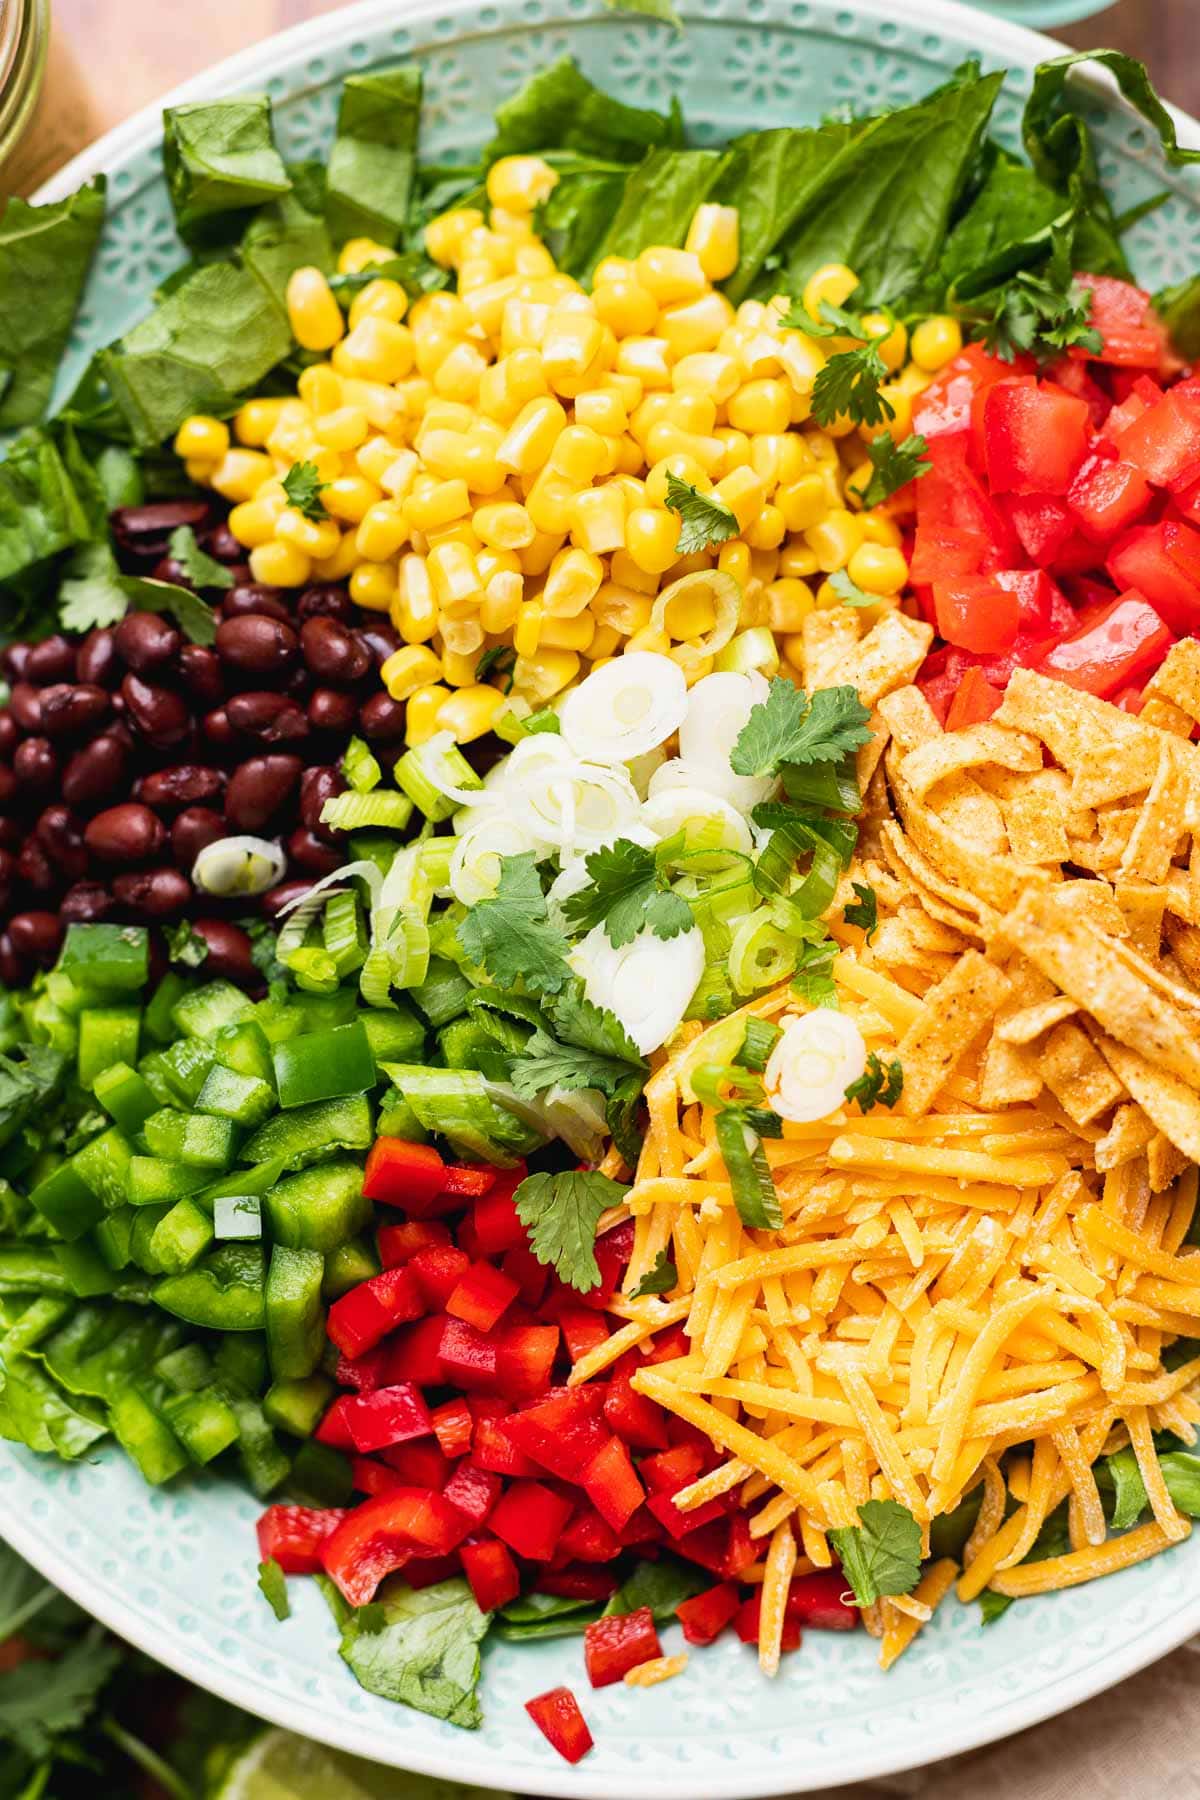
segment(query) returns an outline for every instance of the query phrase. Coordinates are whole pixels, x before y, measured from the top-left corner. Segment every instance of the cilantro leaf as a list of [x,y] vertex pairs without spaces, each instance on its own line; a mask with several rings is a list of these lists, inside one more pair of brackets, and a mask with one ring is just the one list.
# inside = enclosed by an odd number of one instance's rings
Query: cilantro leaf
[[530,1098],[553,1086],[573,1091],[583,1088],[597,1088],[610,1098],[623,1083],[634,1077],[639,1095],[648,1068],[620,1021],[609,1011],[586,999],[577,984],[553,1001],[549,1013],[557,1038],[539,1027],[527,1041],[512,1073],[513,1086],[521,1097]]
[[881,596],[870,594],[856,585],[845,569],[833,572],[828,578],[830,587],[843,603],[855,607],[878,606]]
[[538,1261],[553,1268],[561,1280],[583,1293],[598,1285],[601,1275],[593,1252],[597,1225],[602,1214],[625,1199],[626,1187],[595,1171],[565,1171],[527,1176],[516,1189],[514,1197],[518,1216],[530,1235],[530,1245]]
[[838,951],[837,943],[827,938],[818,942],[803,945],[791,982],[793,992],[811,1006],[838,1007],[836,987],[832,977],[832,967]]
[[477,684],[485,682],[490,674],[497,675],[501,693],[508,693],[512,686],[512,674],[516,660],[516,652],[509,645],[493,645],[478,658],[474,673],[474,680]]
[[859,1606],[869,1606],[883,1596],[908,1594],[919,1579],[921,1555],[921,1529],[906,1507],[893,1500],[869,1500],[858,1506],[859,1525],[830,1531],[829,1535]]
[[678,1283],[678,1273],[674,1264],[668,1257],[665,1249],[659,1251],[652,1269],[647,1272],[629,1297],[636,1299],[670,1292]]
[[895,1106],[903,1091],[904,1080],[902,1065],[897,1058],[885,1065],[875,1051],[868,1054],[865,1073],[845,1088],[846,1100],[857,1101],[863,1114],[869,1111],[877,1104],[882,1104],[890,1110]]
[[285,1621],[290,1615],[291,1610],[287,1592],[285,1575],[280,1564],[272,1557],[258,1564],[258,1586],[279,1622]]
[[199,968],[209,956],[209,946],[206,939],[194,929],[190,921],[184,920],[175,926],[166,926],[164,930],[169,960],[172,964],[193,968]]
[[860,316],[823,299],[818,308],[819,318],[814,320],[803,302],[793,302],[788,312],[780,321],[782,328],[799,331],[813,338],[828,338],[836,336],[848,336],[868,341],[870,336]]
[[548,994],[560,993],[573,976],[566,958],[568,939],[550,923],[533,851],[500,858],[500,879],[494,896],[475,903],[456,930],[457,941],[471,962],[485,969],[497,986],[512,987],[523,981],[527,989]]
[[283,478],[282,485],[291,506],[306,518],[318,522],[328,517],[321,495],[322,491],[329,484],[320,479],[318,468],[314,463],[303,461],[294,463]]
[[811,698],[785,678],[773,678],[766,700],[754,705],[729,757],[732,769],[740,775],[759,776],[777,773],[781,765],[790,763],[805,764],[834,760],[870,741],[869,714],[850,685],[818,690]]
[[871,885],[853,881],[852,886],[857,899],[843,908],[843,917],[846,923],[863,928],[868,945],[878,926],[878,910],[877,895]]
[[985,1588],[979,1596],[979,1601],[981,1616],[981,1625],[988,1626],[1004,1615],[1014,1602],[1011,1596],[1002,1595],[989,1588]]
[[213,608],[191,590],[172,583],[141,577],[120,577],[120,585],[130,604],[136,609],[170,613],[190,642],[210,647],[216,639],[216,621]]
[[0,1741],[13,1745],[36,1762],[53,1756],[56,1740],[83,1725],[96,1703],[99,1693],[121,1660],[120,1648],[96,1627],[54,1661],[30,1660],[0,1674]]
[[193,528],[189,525],[181,525],[171,535],[169,541],[169,555],[183,567],[187,581],[196,589],[229,590],[234,584],[233,575],[227,567],[205,553],[198,544]]
[[1055,228],[1051,234],[1052,252],[1039,271],[1023,270],[965,314],[969,322],[981,326],[985,348],[1009,362],[1019,354],[1030,353],[1040,362],[1054,361],[1073,345],[1098,354],[1103,347],[1101,335],[1091,324],[1092,290],[1075,277],[1073,265],[1074,231],[1071,226]]
[[874,425],[895,417],[895,410],[880,390],[889,373],[876,341],[869,341],[851,350],[839,352],[831,356],[814,381],[811,396],[811,413],[819,425],[827,426],[841,415],[860,425]]
[[480,1611],[465,1580],[453,1578],[419,1590],[388,1584],[375,1603],[334,1613],[341,1628],[340,1654],[364,1689],[469,1730],[483,1723],[477,1692],[480,1670],[479,1644],[488,1629],[489,1615]]
[[738,535],[740,527],[733,511],[713,495],[701,493],[698,489],[671,472],[667,478],[666,508],[677,513],[682,524],[676,547],[677,555],[684,556],[721,544]]
[[862,495],[863,506],[867,508],[878,506],[909,483],[927,473],[932,465],[926,456],[928,447],[926,438],[914,433],[897,445],[888,430],[868,443],[868,455],[873,466],[873,474]]
[[124,615],[128,606],[128,599],[113,552],[107,540],[80,544],[72,553],[66,565],[67,572],[59,587],[58,601],[59,621],[65,630],[86,633],[93,629],[115,625]]
[[602,923],[609,940],[617,948],[629,943],[643,927],[651,929],[659,938],[670,939],[693,925],[692,910],[684,899],[670,890],[655,850],[623,838],[588,854],[584,863],[591,880],[589,886],[568,897],[562,908],[569,923],[586,931]]

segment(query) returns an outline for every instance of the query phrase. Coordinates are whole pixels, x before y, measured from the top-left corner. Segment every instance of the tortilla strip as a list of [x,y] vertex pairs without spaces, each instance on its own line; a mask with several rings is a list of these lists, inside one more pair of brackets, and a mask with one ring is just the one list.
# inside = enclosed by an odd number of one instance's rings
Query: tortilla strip
[[1114,888],[1115,900],[1128,921],[1131,944],[1142,954],[1153,960],[1157,958],[1161,944],[1165,899],[1161,886],[1141,881],[1118,881]]
[[1168,914],[1164,919],[1165,936],[1173,954],[1186,977],[1200,988],[1200,928],[1183,922]]
[[973,850],[936,813],[914,795],[899,773],[900,756],[893,745],[884,758],[897,808],[909,837],[952,885],[948,899],[961,907],[964,900],[962,890],[1001,912],[1015,907],[1026,890],[1048,887],[1051,877],[1045,869],[1019,861],[1011,856],[993,856]]
[[[1094,806],[1149,788],[1157,768],[1161,738],[1117,708],[1029,669],[1017,668],[1010,677],[1001,706],[993,716],[993,721],[1036,736],[1049,747],[1056,761],[1073,774],[1072,799],[1077,806]],[[1099,767],[1096,752],[1102,753]]]
[[828,676],[826,685],[848,684],[855,687],[863,705],[872,708],[887,694],[912,682],[933,640],[934,627],[893,610],[883,615],[855,648],[845,653]]
[[1141,953],[1130,938],[1113,944],[1114,951],[1123,962],[1151,987],[1185,1012],[1200,1012],[1200,993],[1183,983],[1178,982],[1166,971]]
[[996,1027],[996,1036],[1005,1043],[1024,1045],[1032,1042],[1057,1024],[1075,1014],[1079,1009],[1076,1003],[1064,996],[1059,995],[1001,1018]]
[[1160,1131],[1151,1141],[1147,1148],[1147,1163],[1151,1192],[1160,1193],[1170,1187],[1189,1165],[1189,1158]]
[[1165,701],[1187,714],[1195,721],[1200,721],[1200,640],[1190,636],[1174,644],[1157,670],[1147,683],[1145,689],[1146,694]]
[[1122,939],[1128,936],[1130,928],[1127,918],[1115,898],[1113,890],[1103,881],[1076,879],[1064,883],[1055,891],[1075,914],[1086,919],[1099,931],[1110,937]]
[[959,1061],[963,1058],[980,1032],[994,1016],[1012,990],[1007,975],[973,949],[964,953],[948,974],[927,993],[921,1011],[902,1038],[896,1050],[906,1077],[898,1111],[910,1119],[925,1113]]
[[938,868],[924,857],[892,819],[881,828],[882,848],[894,867],[902,870],[914,886],[920,900],[931,916],[973,938],[981,936],[981,929],[992,930],[997,918],[996,913],[945,877]]
[[1068,836],[1062,810],[1055,797],[1032,783],[1023,791],[1015,794],[1005,803],[1004,814],[1012,853],[1024,862],[1056,864],[1069,860]]
[[1043,767],[1041,746],[1034,738],[983,721],[967,729],[945,733],[907,754],[902,765],[902,774],[919,798],[924,799],[932,787],[953,775],[982,765],[995,764],[1017,773],[1033,773]]
[[1096,1170],[1105,1173],[1142,1154],[1156,1134],[1153,1123],[1136,1103],[1128,1103],[1118,1107],[1108,1131],[1095,1147]]
[[920,689],[909,684],[880,699],[877,709],[900,748],[907,753],[923,744],[939,740],[944,734],[931,707]]
[[1126,846],[1121,865],[1123,873],[1154,883],[1162,883],[1171,864],[1176,846],[1186,823],[1193,759],[1164,742],[1155,779]]
[[1149,1063],[1144,1057],[1108,1036],[1097,1034],[1097,1047],[1138,1104],[1162,1134],[1192,1161],[1200,1161],[1200,1097],[1182,1081]]
[[1194,1027],[1128,964],[1119,947],[1058,903],[1054,893],[1030,892],[1003,923],[1003,934],[1100,1024],[1109,1035],[1200,1089],[1200,1047]]
[[859,637],[859,621],[850,608],[840,607],[812,611],[802,621],[804,687],[811,693],[819,688],[833,685],[831,673],[841,660],[857,646]]
[[1190,738],[1195,722],[1189,714],[1166,699],[1151,695],[1145,701],[1138,715],[1142,722],[1185,740]]
[[880,764],[889,739],[888,729],[876,707],[871,713],[869,724],[871,735],[867,742],[856,752],[856,775],[860,793],[865,791]]
[[1054,1028],[1041,1049],[1037,1063],[1045,1083],[1069,1117],[1078,1124],[1086,1125],[1113,1106],[1124,1095],[1121,1083],[1105,1065],[1084,1031],[1072,1022],[1064,1021]]

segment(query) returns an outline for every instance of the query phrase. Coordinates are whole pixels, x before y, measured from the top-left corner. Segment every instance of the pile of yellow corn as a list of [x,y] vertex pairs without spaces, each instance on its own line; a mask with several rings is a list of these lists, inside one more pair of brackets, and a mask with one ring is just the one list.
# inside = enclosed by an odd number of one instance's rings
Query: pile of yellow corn
[[[597,268],[590,293],[560,271],[532,228],[534,210],[558,178],[540,158],[515,156],[494,164],[487,179],[490,219],[471,209],[443,214],[426,229],[429,256],[456,273],[456,288],[409,301],[402,285],[371,279],[343,312],[319,269],[297,270],[286,294],[293,332],[302,348],[329,356],[300,374],[297,397],[251,399],[227,425],[200,415],[184,422],[174,443],[191,476],[234,503],[229,521],[258,582],[285,587],[344,580],[359,606],[388,613],[404,644],[381,671],[390,694],[406,702],[410,743],[447,729],[462,743],[486,734],[504,706],[540,707],[602,661],[629,648],[671,652],[705,637],[714,615],[700,583],[670,606],[663,630],[650,627],[655,594],[683,574],[714,567],[733,575],[743,592],[737,634],[715,666],[764,669],[799,665],[801,621],[811,608],[841,603],[825,578],[844,567],[857,587],[893,605],[908,578],[899,529],[886,510],[861,511],[861,493],[871,472],[863,431],[844,420],[822,430],[809,420],[812,386],[828,355],[847,340],[818,340],[779,325],[789,301],[745,302],[735,309],[715,285],[731,274],[739,260],[737,211],[709,203],[697,209],[684,248],[650,247],[633,261],[610,258]],[[910,431],[912,398],[962,344],[955,321],[933,317],[914,329],[868,320],[893,379],[882,389],[896,416],[886,425],[897,442]],[[669,472],[721,500],[738,519],[739,535],[714,550],[679,558],[680,517],[664,506]],[[802,298],[815,319],[822,299],[841,304],[858,284],[851,269],[831,264],[813,275]],[[311,517],[289,503],[281,478],[299,461],[315,464],[325,516]],[[511,699],[474,673],[484,652],[512,645]],[[341,271],[360,273],[392,253],[365,239],[341,251]],[[715,664],[684,657],[690,680]]]

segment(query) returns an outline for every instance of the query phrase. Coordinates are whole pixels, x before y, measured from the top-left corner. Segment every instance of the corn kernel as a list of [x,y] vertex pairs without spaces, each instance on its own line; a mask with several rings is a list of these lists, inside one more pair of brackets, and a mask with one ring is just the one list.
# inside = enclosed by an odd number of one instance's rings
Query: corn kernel
[[749,546],[741,539],[732,539],[723,544],[718,552],[717,567],[723,573],[730,574],[744,590],[749,581],[751,572],[751,555]]
[[758,516],[767,499],[766,483],[750,468],[743,466],[733,470],[716,484],[714,493],[735,515],[740,531],[745,531]]
[[901,550],[864,541],[851,556],[846,569],[850,579],[865,592],[882,596],[898,594],[908,580],[908,566]]
[[311,558],[302,551],[282,541],[276,540],[252,549],[248,559],[254,580],[268,586],[289,587],[302,585],[308,581],[311,571]]
[[677,515],[662,509],[646,506],[633,509],[629,514],[626,523],[626,549],[630,558],[644,572],[657,575],[666,571],[676,559],[680,527]]
[[818,565],[815,553],[805,543],[792,539],[780,547],[778,572],[780,577],[795,577],[803,579],[817,572]]
[[859,285],[859,277],[844,264],[830,263],[819,267],[809,279],[803,291],[803,303],[811,318],[818,323],[822,319],[821,306],[825,300],[834,306],[842,306]]
[[647,460],[653,464],[674,456],[686,456],[703,470],[706,476],[712,476],[720,469],[724,458],[724,446],[718,438],[705,436],[682,429],[672,421],[662,420],[651,426],[645,437],[644,447]]
[[902,321],[890,319],[885,313],[873,312],[862,315],[863,327],[874,341],[888,371],[895,374],[903,367],[908,349],[908,332]]
[[264,499],[261,494],[253,499],[234,506],[228,516],[228,525],[238,542],[247,548],[255,548],[273,541],[277,521],[285,509],[285,501]]
[[541,469],[547,463],[556,443],[566,424],[566,413],[560,402],[551,395],[532,399],[521,409],[497,451],[497,460],[501,466],[521,474],[531,474]]
[[341,374],[379,383],[395,383],[410,373],[414,365],[413,332],[409,327],[381,315],[369,314],[359,321],[337,347],[333,360],[335,369]]
[[727,410],[730,426],[750,434],[786,432],[790,423],[791,397],[787,384],[777,379],[762,379],[744,383],[729,400]]
[[225,498],[235,503],[253,499],[265,481],[272,479],[276,472],[272,458],[259,451],[235,448],[228,450],[211,475],[211,486]]
[[[469,673],[473,676],[478,656],[484,641],[484,633],[476,613],[466,616],[452,616],[443,611],[439,616],[439,634],[442,642],[443,668],[447,680],[451,680],[451,673],[458,669],[457,658],[470,659]],[[460,681],[451,685],[463,685]],[[451,659],[447,666],[447,658]]]
[[608,553],[621,547],[624,541],[625,516],[626,512],[624,497],[616,485],[608,484],[601,487],[586,489],[576,494],[569,503],[568,512],[569,531],[573,544],[584,551],[599,554]]
[[676,392],[693,391],[706,395],[717,405],[725,405],[740,385],[740,369],[735,359],[716,350],[710,349],[682,354],[672,370],[672,384]]
[[819,569],[826,574],[843,569],[862,542],[862,530],[858,519],[848,511],[836,510],[829,513],[825,520],[804,532],[805,541],[817,556]]
[[596,625],[590,645],[584,653],[588,660],[594,667],[600,662],[610,660],[621,646],[621,636],[613,627]]
[[265,398],[247,401],[236,414],[233,423],[234,432],[240,443],[248,447],[261,448],[266,445],[277,425],[283,408],[286,403],[283,399]]
[[794,532],[804,532],[821,523],[829,512],[830,508],[824,480],[819,472],[812,472],[801,476],[798,480],[776,489],[774,500],[784,519],[787,530]]
[[293,270],[286,287],[286,305],[292,333],[303,349],[311,351],[329,350],[342,339],[345,327],[341,310],[322,271],[316,267],[306,266]]
[[813,610],[814,601],[811,590],[804,581],[793,577],[779,577],[767,586],[768,622],[775,634],[788,634],[800,631],[805,617]]
[[519,655],[513,671],[513,691],[534,702],[543,704],[574,682],[580,671],[580,659],[578,653],[570,650],[542,650],[529,660]]
[[433,483],[419,492],[415,485],[404,502],[404,510],[409,526],[414,529],[429,532],[469,516],[471,509],[469,491],[461,477]]
[[671,377],[668,346],[664,338],[654,336],[628,336],[618,344],[616,367],[618,372],[636,377],[646,389],[665,389],[671,387]]
[[646,593],[610,580],[603,583],[592,601],[590,610],[602,629],[615,631],[620,637],[627,637],[648,626],[653,602]]
[[604,341],[604,327],[598,318],[559,307],[552,312],[542,346],[542,360],[547,380],[554,391],[569,396],[580,391],[583,379],[601,351]]
[[437,622],[437,605],[430,576],[423,556],[414,551],[400,557],[396,590],[390,606],[391,620],[407,645],[425,644],[435,633]]
[[530,213],[547,199],[559,180],[556,171],[540,157],[528,155],[515,155],[498,159],[489,169],[486,182],[487,195],[491,205],[515,213]]
[[922,392],[928,387],[934,378],[934,374],[921,368],[914,362],[909,362],[897,377],[893,386],[913,397]]
[[369,429],[366,414],[360,407],[346,406],[329,412],[322,413],[315,423],[315,434],[319,442],[329,448],[343,452],[355,450],[367,440]]
[[[643,569],[633,558],[626,547],[612,553],[609,572],[611,581],[621,587],[642,594],[656,594],[659,584],[658,573]],[[634,509],[632,502],[627,508],[627,514]]]
[[936,315],[924,320],[913,330],[910,343],[910,353],[913,361],[925,372],[935,373],[959,354],[962,348],[962,330],[957,320],[947,315]]
[[586,610],[573,617],[549,616],[543,613],[540,634],[540,644],[542,648],[565,649],[586,653],[591,645],[595,630],[595,621]]
[[312,520],[295,508],[287,507],[279,514],[275,534],[280,541],[291,545],[314,560],[321,560],[333,554],[340,546],[341,534],[335,521],[331,519]]
[[531,657],[536,654],[540,640],[543,616],[540,601],[526,601],[521,604],[513,631],[513,644],[518,656]]
[[607,471],[609,446],[602,436],[585,426],[567,425],[556,440],[547,466],[556,474],[581,487]]
[[432,260],[446,267],[454,266],[459,257],[463,242],[469,233],[483,224],[483,213],[472,208],[447,212],[430,221],[425,230],[425,249]]
[[520,572],[499,571],[488,580],[479,609],[479,622],[489,636],[501,636],[512,631],[517,619],[522,601],[524,583]]
[[826,353],[817,342],[798,332],[787,332],[779,349],[779,365],[795,396],[809,400],[817,377],[826,364]]
[[357,604],[369,610],[389,611],[396,592],[396,572],[393,564],[380,562],[360,562],[351,575],[349,581],[350,598]]
[[653,245],[641,252],[636,261],[637,279],[652,295],[660,307],[692,299],[706,291],[708,282],[696,252]]
[[199,458],[219,462],[230,449],[230,435],[228,426],[220,420],[206,415],[191,415],[180,427],[174,439],[175,453],[183,458]]
[[673,452],[656,460],[648,472],[640,494],[631,491],[630,506],[645,505],[661,508],[665,506],[671,475],[706,493],[710,491],[712,484],[705,466],[686,450]]
[[333,480],[322,490],[321,498],[327,512],[332,516],[349,524],[357,525],[365,516],[369,509],[383,498],[381,489],[374,483],[359,475],[344,475]]
[[732,320],[732,308],[723,295],[711,290],[690,300],[667,308],[660,313],[656,332],[667,341],[672,356],[677,359],[690,355],[713,351]]
[[598,556],[576,546],[558,552],[551,563],[544,586],[541,604],[544,617],[556,616],[562,618],[577,616],[589,605],[604,579],[604,567]]
[[901,530],[895,519],[881,509],[876,509],[861,516],[860,521],[865,542],[880,545],[888,548],[899,549],[903,541]]
[[372,265],[384,263],[392,259],[395,254],[394,250],[369,238],[363,237],[349,240],[339,254],[338,263],[339,272],[345,274],[359,274]]
[[345,582],[358,565],[359,559],[354,539],[355,535],[352,531],[342,534],[336,547],[329,556],[314,560],[312,573],[315,580],[322,582]]
[[398,702],[406,701],[420,687],[438,680],[442,672],[441,659],[423,644],[403,647],[387,658],[380,667],[380,677],[391,698]]
[[426,742],[439,730],[438,715],[441,705],[451,697],[451,690],[446,686],[436,683],[417,687],[409,697],[406,705],[405,722],[405,742],[412,747]]
[[482,583],[471,551],[459,542],[450,541],[440,543],[430,550],[426,559],[436,598],[442,608],[455,603],[470,603],[476,606],[482,593]]
[[775,504],[768,503],[760,511],[755,519],[741,534],[753,550],[774,550],[782,543],[787,533],[787,528],[782,512]]
[[438,394],[457,401],[477,402],[482,377],[488,366],[486,359],[473,343],[462,341],[455,344],[441,360],[433,378],[435,390]]
[[408,295],[402,284],[389,278],[379,278],[369,282],[352,300],[348,316],[351,329],[355,327],[367,316],[377,315],[398,323],[403,319],[408,307]]
[[737,208],[713,203],[702,203],[692,217],[684,248],[695,255],[705,276],[714,282],[726,279],[736,269],[739,258],[739,216]]
[[665,632],[648,626],[630,636],[625,645],[625,653],[646,651],[654,654],[665,655],[670,653],[671,641]]
[[604,436],[619,437],[626,431],[629,422],[626,408],[619,394],[613,391],[594,389],[575,395],[575,422],[588,427]]
[[356,537],[357,548],[363,559],[369,562],[386,562],[396,554],[409,538],[409,525],[403,509],[393,501],[379,501],[369,509],[358,526]]
[[[540,473],[529,488],[525,501],[526,508],[540,536],[560,539],[566,536],[570,523],[570,507],[581,485],[548,464]],[[527,564],[523,555],[523,568]]]
[[601,281],[598,270],[593,289],[593,300],[597,317],[614,332],[619,339],[644,336],[652,331],[658,316],[658,305],[654,296],[632,273]]
[[519,549],[531,543],[536,532],[533,523],[524,507],[509,501],[481,506],[475,510],[472,522],[477,533],[484,543],[499,549]]
[[560,532],[550,532],[539,529],[532,543],[518,552],[519,563],[522,574],[527,577],[537,577],[545,573],[565,541],[566,527]]
[[485,735],[492,729],[497,715],[508,705],[507,698],[496,688],[488,685],[473,684],[459,689],[442,702],[437,711],[437,729],[450,731],[458,743],[472,742]]

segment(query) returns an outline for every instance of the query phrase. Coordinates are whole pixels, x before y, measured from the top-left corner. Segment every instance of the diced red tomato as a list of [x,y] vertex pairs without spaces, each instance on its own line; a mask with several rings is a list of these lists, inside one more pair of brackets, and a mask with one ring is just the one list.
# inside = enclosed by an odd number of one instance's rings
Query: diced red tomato
[[1114,459],[1094,454],[1087,458],[1072,482],[1068,495],[1068,503],[1085,531],[1099,542],[1107,542],[1132,525],[1147,511],[1153,497],[1149,482],[1134,460]]
[[489,1527],[497,1537],[503,1539],[516,1554],[530,1561],[548,1562],[553,1555],[560,1535],[572,1511],[571,1503],[538,1481],[516,1480],[504,1494],[489,1518]]
[[724,1582],[683,1602],[675,1609],[682,1626],[685,1640],[693,1645],[706,1645],[711,1643],[721,1634],[737,1613],[740,1605],[739,1590],[733,1582]]
[[795,1578],[790,1585],[786,1609],[787,1618],[799,1624],[821,1629],[852,1630],[859,1624],[860,1614],[852,1599],[846,1600],[847,1580],[839,1569],[820,1570]]
[[592,1749],[594,1741],[573,1693],[565,1686],[550,1690],[526,1703],[525,1710],[553,1748],[569,1763],[576,1764]]
[[1021,548],[1032,561],[1042,567],[1052,567],[1058,562],[1075,531],[1074,516],[1065,500],[1050,494],[1033,494],[1012,497],[1008,506],[1010,520]]
[[1118,586],[1139,591],[1176,635],[1185,636],[1200,630],[1200,532],[1181,521],[1165,520],[1156,525],[1136,527],[1117,542],[1109,556],[1107,566]]
[[385,1269],[401,1266],[422,1250],[440,1245],[449,1245],[452,1241],[449,1228],[439,1220],[413,1220],[398,1224],[381,1226],[376,1234],[381,1263]]
[[358,1358],[371,1349],[398,1326],[419,1319],[428,1309],[420,1290],[407,1268],[392,1268],[361,1283],[333,1303],[329,1310],[326,1325],[327,1335],[347,1357]]
[[371,1599],[380,1581],[401,1567],[415,1554],[444,1555],[457,1548],[470,1530],[469,1523],[439,1495],[426,1490],[400,1488],[368,1500],[349,1512],[321,1547],[321,1564],[351,1605],[364,1605]]
[[356,1396],[346,1401],[341,1415],[355,1448],[364,1453],[432,1434],[432,1420],[421,1394],[410,1381]]
[[[735,1619],[735,1631],[741,1642],[758,1646],[760,1633],[762,1596],[761,1589],[757,1590],[741,1604]],[[801,1641],[800,1623],[785,1615],[780,1649],[785,1652],[792,1652],[799,1648]]]
[[316,1509],[295,1505],[271,1505],[262,1513],[257,1524],[257,1537],[262,1560],[275,1560],[287,1574],[317,1573],[321,1568],[320,1548],[347,1516],[345,1509]]
[[938,632],[948,642],[979,653],[1000,651],[1009,647],[1016,639],[1020,613],[1019,602],[1016,594],[1000,586],[993,576],[960,576],[954,579],[934,582],[933,591]]
[[917,528],[910,568],[911,579],[917,585],[1017,566],[1019,559],[1012,523],[1004,511],[998,506],[968,462],[969,435],[966,431],[933,440],[928,448],[932,467],[916,484]]
[[1079,281],[1092,290],[1091,322],[1103,340],[1100,352],[1080,347],[1071,350],[1070,355],[1133,368],[1156,369],[1162,363],[1166,336],[1152,310],[1149,293],[1115,277],[1080,274]]
[[502,1482],[499,1476],[472,1463],[465,1461],[459,1464],[442,1489],[443,1498],[450,1502],[477,1529],[484,1524],[500,1497],[502,1490]]
[[1161,487],[1173,486],[1180,481],[1184,485],[1200,476],[1200,395],[1182,386],[1169,391],[1117,434],[1115,439],[1121,456],[1137,467],[1149,482]]
[[382,1447],[379,1457],[389,1468],[397,1472],[406,1485],[424,1487],[440,1490],[450,1475],[451,1465],[435,1438],[421,1438]]
[[519,1294],[519,1285],[488,1261],[479,1261],[470,1265],[454,1287],[444,1304],[448,1313],[465,1321],[483,1332],[490,1331]]
[[584,1488],[600,1515],[616,1530],[620,1530],[643,1502],[645,1494],[627,1448],[618,1437],[611,1436],[587,1466],[583,1479]]
[[1003,702],[1003,690],[991,685],[978,667],[972,667],[965,672],[956,688],[945,718],[945,729],[950,732],[989,720]]
[[459,1549],[463,1570],[478,1606],[482,1612],[491,1612],[514,1600],[520,1591],[520,1575],[508,1547],[497,1540],[492,1539],[479,1543],[466,1543]]
[[471,1446],[474,1420],[464,1399],[454,1399],[434,1408],[431,1413],[431,1419],[439,1446],[448,1458],[454,1459],[469,1453]]
[[987,476],[992,493],[1065,495],[1087,452],[1091,422],[1086,402],[1044,383],[1029,386],[1021,382],[1001,382],[988,388],[983,413]]
[[584,1658],[590,1682],[594,1689],[617,1682],[631,1669],[662,1654],[661,1648],[650,1607],[642,1607],[631,1613],[601,1618],[587,1625],[584,1635]]
[[1137,591],[1126,592],[1073,636],[1062,640],[1046,653],[1040,665],[1045,673],[1069,685],[1106,699],[1129,685],[1136,684],[1159,664],[1175,639],[1154,608]]
[[404,1139],[382,1136],[377,1139],[368,1155],[364,1174],[363,1191],[367,1198],[381,1203],[403,1207],[411,1216],[422,1217],[444,1192],[446,1165],[437,1150],[429,1145],[412,1143]]

